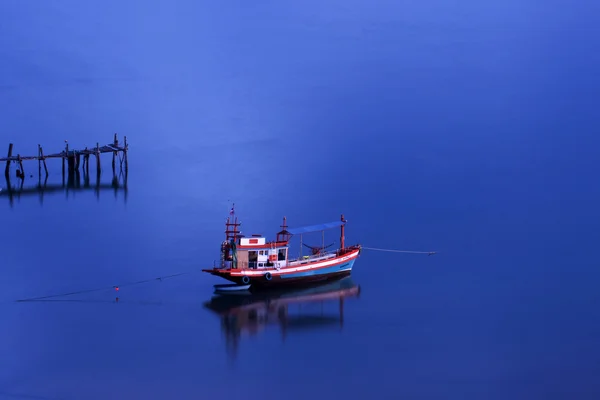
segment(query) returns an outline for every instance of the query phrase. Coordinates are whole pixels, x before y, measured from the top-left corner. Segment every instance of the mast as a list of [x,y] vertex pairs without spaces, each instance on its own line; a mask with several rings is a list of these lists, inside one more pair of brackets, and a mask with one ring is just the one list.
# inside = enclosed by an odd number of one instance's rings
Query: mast
[[342,225],[341,224],[340,243],[340,251],[343,251],[345,247],[345,237],[344,233],[345,223],[348,222],[344,219],[344,215],[342,213],[341,217]]
[[[231,223],[231,217],[227,217],[226,224],[226,241],[222,244],[222,248],[223,258],[225,259],[229,258],[229,252],[231,251],[232,264],[231,268],[237,268],[237,258],[236,243],[238,235],[241,233],[237,228],[242,224],[238,222],[237,215]],[[233,206],[230,214],[233,215]],[[224,267],[224,261],[223,264]]]
[[228,244],[231,239],[235,240],[234,241],[237,239],[237,235],[241,232],[237,229],[240,225],[239,221],[238,223],[237,221],[237,217],[236,216],[234,222],[229,222],[230,220],[228,216],[225,225],[227,228],[225,231],[225,239],[226,237]]
[[283,220],[283,225],[279,226],[283,229],[281,231],[277,233],[277,236],[276,241],[279,242],[288,242],[291,235],[287,230],[287,227],[286,218],[284,215]]

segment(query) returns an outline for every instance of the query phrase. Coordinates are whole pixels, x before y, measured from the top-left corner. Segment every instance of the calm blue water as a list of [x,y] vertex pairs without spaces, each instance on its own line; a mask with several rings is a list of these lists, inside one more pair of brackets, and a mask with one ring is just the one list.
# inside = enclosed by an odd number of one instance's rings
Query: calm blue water
[[[0,287],[0,399],[54,399],[331,398],[506,399],[589,399],[600,397],[600,320],[596,245],[599,241],[598,128],[599,52],[598,5],[560,1],[448,2],[316,2],[73,1],[47,2],[8,0],[0,3],[0,155],[13,141],[15,154],[34,155],[40,142],[46,153],[61,151],[67,139],[72,149],[109,143],[114,132],[131,143],[127,190],[65,191],[20,197],[10,204],[4,182],[0,193],[2,260]],[[292,227],[336,220],[343,212],[348,220],[346,242],[381,248],[439,251],[433,256],[365,251],[355,265],[352,282],[360,288],[360,296],[344,298],[342,320],[339,301],[290,304],[288,323],[250,321],[242,329],[223,319],[205,306],[218,279],[198,272],[217,260],[230,204],[234,202],[245,233],[262,233],[274,238],[284,215]],[[16,303],[18,299],[105,288],[99,291],[54,298],[61,301]],[[38,185],[36,162],[26,162],[24,188]],[[61,184],[61,162],[52,159],[48,184]],[[110,155],[103,156],[102,184],[111,185]],[[339,233],[326,231],[326,242],[338,245]],[[183,272],[187,274],[158,282],[152,278]]]

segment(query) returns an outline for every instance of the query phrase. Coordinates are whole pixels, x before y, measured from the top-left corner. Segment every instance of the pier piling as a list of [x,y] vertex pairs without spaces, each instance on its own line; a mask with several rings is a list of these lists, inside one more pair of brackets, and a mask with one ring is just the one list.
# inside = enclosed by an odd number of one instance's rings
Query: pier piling
[[42,145],[38,144],[38,178],[42,179],[41,178],[41,146]]
[[[85,154],[84,159],[84,163],[86,172],[89,177],[89,154]],[[87,148],[86,146],[86,150],[87,152]]]
[[73,156],[69,156],[67,157],[68,163],[68,173],[70,176],[75,169],[75,157]]
[[19,163],[21,179],[24,179],[25,176],[24,171],[22,160],[22,159],[19,153],[17,156],[18,163]]
[[128,169],[128,152],[127,137],[125,136],[124,135],[123,160],[125,164],[125,170],[127,173]]
[[96,157],[97,171],[97,175],[100,176],[101,172],[100,153],[100,148],[98,143],[97,142],[96,151]]
[[12,155],[13,145],[13,143],[10,143],[9,146],[8,151],[8,155],[6,161],[5,175],[8,179],[10,175],[10,163]]
[[47,177],[49,175],[46,163],[46,158],[43,153],[43,149],[44,148],[40,147],[40,155],[42,159],[46,176]]
[[[113,151],[112,163],[112,167],[113,173],[114,175],[115,169],[115,162],[117,155],[117,151]],[[114,148],[118,148],[118,140],[117,135],[115,132],[113,142],[113,146]]]

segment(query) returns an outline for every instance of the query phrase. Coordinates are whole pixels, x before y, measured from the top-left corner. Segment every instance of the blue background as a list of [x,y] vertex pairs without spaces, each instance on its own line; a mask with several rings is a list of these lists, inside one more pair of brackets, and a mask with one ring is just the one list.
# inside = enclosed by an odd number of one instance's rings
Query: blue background
[[[86,191],[22,197],[10,206],[4,183],[0,201],[2,257],[0,287],[0,398],[81,399],[304,398],[585,399],[600,396],[598,258],[600,185],[598,179],[600,60],[597,3],[578,1],[344,1],[57,1],[3,0],[0,11],[0,155],[13,141],[15,154],[34,155],[40,142],[46,153],[62,151],[66,139],[72,149],[110,143],[115,132],[130,143],[128,194]],[[438,251],[432,256],[365,251],[355,265],[353,279],[361,288],[360,298],[345,302],[344,327],[291,333],[284,341],[276,326],[242,338],[237,357],[228,356],[218,317],[203,307],[219,279],[197,272],[217,259],[232,201],[247,233],[262,233],[274,238],[284,215],[292,227],[348,218],[346,242],[381,248]],[[14,303],[18,299],[105,287],[109,290],[60,298],[80,301]],[[112,285],[182,272],[189,275],[120,289],[117,305]],[[49,160],[49,183],[61,183],[60,160]],[[37,164],[27,161],[25,187],[37,185]],[[103,157],[103,183],[111,183],[110,154]],[[327,231],[325,241],[338,243],[338,231]],[[337,302],[323,305],[336,316]]]

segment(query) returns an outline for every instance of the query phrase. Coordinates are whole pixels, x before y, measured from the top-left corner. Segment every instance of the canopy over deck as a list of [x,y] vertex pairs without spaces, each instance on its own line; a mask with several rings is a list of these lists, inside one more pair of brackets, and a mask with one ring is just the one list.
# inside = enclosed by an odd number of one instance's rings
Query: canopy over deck
[[286,230],[292,235],[305,233],[325,230],[334,228],[342,226],[345,223],[341,221],[332,222],[314,225],[295,228],[293,228]]

